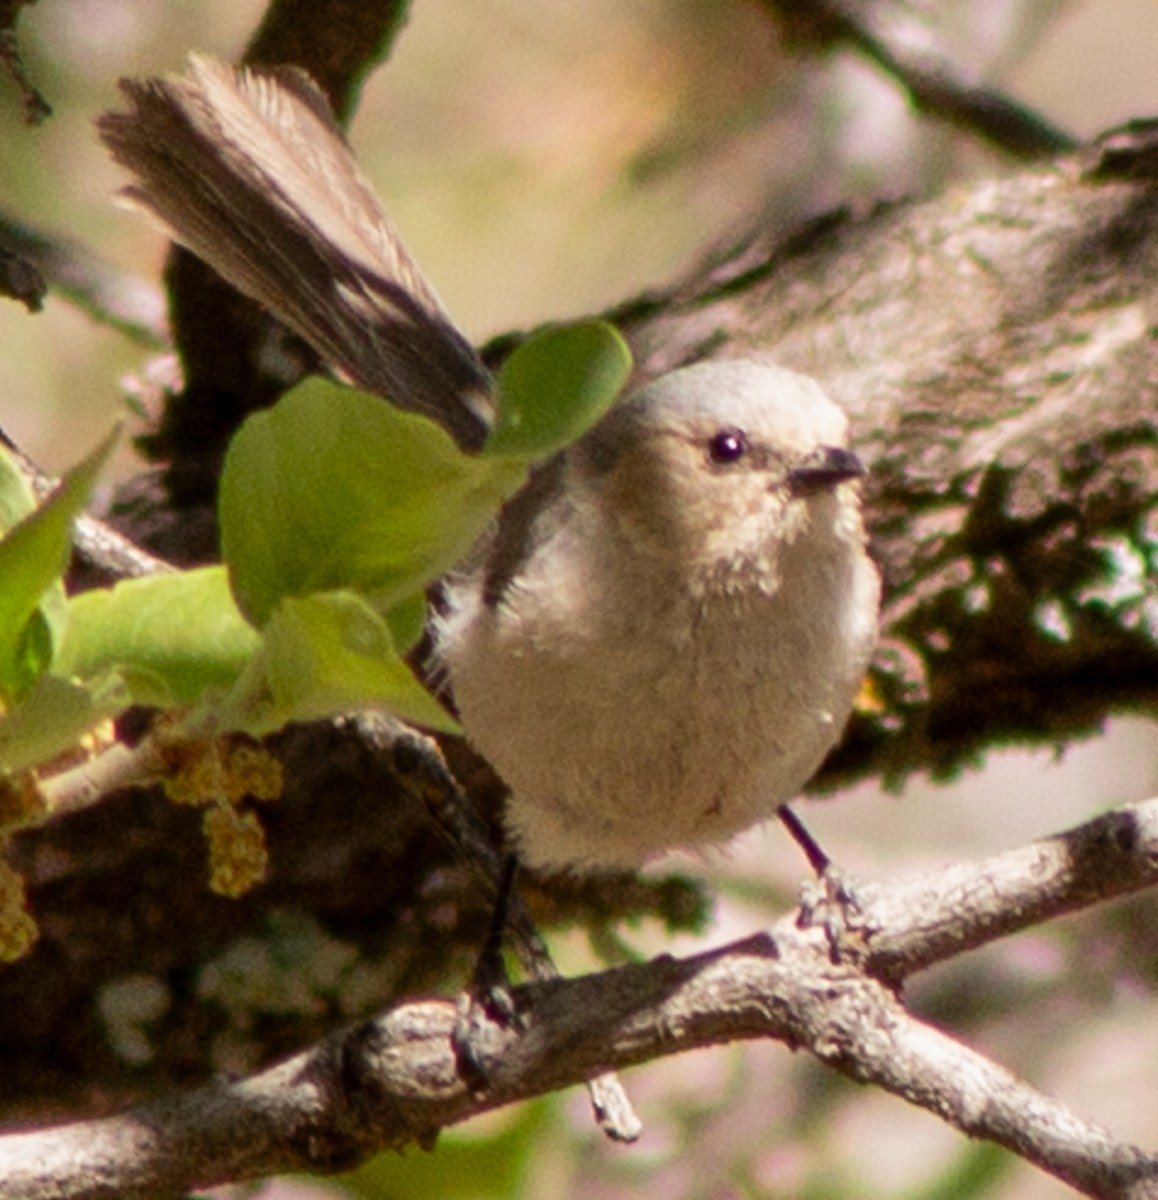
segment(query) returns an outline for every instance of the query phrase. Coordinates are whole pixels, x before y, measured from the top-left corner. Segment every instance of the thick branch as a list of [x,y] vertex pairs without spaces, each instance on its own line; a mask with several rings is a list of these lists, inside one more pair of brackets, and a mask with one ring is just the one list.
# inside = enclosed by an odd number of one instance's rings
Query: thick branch
[[584,978],[528,985],[515,991],[523,1021],[517,1029],[492,1025],[485,1030],[489,1090],[478,1098],[459,1080],[449,1039],[455,1012],[449,1001],[408,1003],[249,1080],[190,1093],[129,1115],[0,1139],[0,1174],[8,1200],[132,1197],[285,1171],[344,1169],[372,1151],[414,1142],[430,1146],[441,1129],[481,1111],[579,1082],[603,1071],[721,1042],[764,1036],[802,1047],[855,1080],[876,1084],[938,1115],[964,1132],[1008,1147],[1092,1197],[1158,1195],[1158,1158],[1113,1139],[981,1056],[907,1013],[890,985],[869,973],[885,971],[895,985],[904,973],[1089,901],[1097,888],[1120,893],[1158,882],[1158,799],[1108,815],[1069,833],[1005,856],[866,891],[859,935],[863,966],[832,963],[824,933],[785,917],[770,931],[723,949],[678,961],[666,957]]
[[672,294],[619,312],[647,375],[704,355],[757,349],[815,377],[851,412],[857,449],[871,464],[868,499],[875,550],[886,575],[885,636],[875,675],[883,705],[856,719],[826,781],[854,772],[900,775],[916,767],[944,772],[975,759],[988,744],[1020,738],[1055,744],[1089,730],[1116,709],[1158,710],[1153,521],[1158,488],[1158,360],[1151,335],[1158,307],[1158,202],[1155,130],[1147,125],[1114,135],[1082,156],[1002,178],[959,187],[936,201],[882,207],[866,215],[835,214],[785,244],[759,235],[710,264]]

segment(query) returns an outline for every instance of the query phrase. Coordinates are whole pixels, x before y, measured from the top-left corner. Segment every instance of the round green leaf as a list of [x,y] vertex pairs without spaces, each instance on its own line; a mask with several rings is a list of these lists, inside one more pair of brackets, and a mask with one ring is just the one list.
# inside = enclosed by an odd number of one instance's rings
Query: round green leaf
[[87,679],[111,668],[119,669],[127,682],[135,703],[163,706],[192,703],[208,689],[228,687],[236,680],[258,646],[258,636],[236,608],[223,567],[215,566],[188,571],[159,574],[122,582],[113,587],[85,593],[69,601],[67,626],[55,673]]
[[232,441],[226,460],[220,498],[223,551],[239,606],[252,622],[263,626],[282,598],[343,589],[371,594],[386,609],[418,591],[464,556],[504,499],[523,484],[522,465],[463,455],[439,427],[419,416],[401,412],[380,399],[316,377],[300,385],[269,410],[251,416]]
[[228,724],[260,735],[290,722],[319,719],[362,708],[381,707],[415,723],[444,730],[456,730],[456,723],[423,687],[397,652],[388,623],[363,598],[351,592],[339,591],[282,600],[262,632],[260,649],[243,679],[219,708]]
[[547,329],[524,341],[504,362],[497,381],[498,418],[483,451],[484,457],[511,457],[529,461],[544,458],[574,441],[607,411],[626,383],[632,368],[631,354],[622,336],[606,322],[592,321]]

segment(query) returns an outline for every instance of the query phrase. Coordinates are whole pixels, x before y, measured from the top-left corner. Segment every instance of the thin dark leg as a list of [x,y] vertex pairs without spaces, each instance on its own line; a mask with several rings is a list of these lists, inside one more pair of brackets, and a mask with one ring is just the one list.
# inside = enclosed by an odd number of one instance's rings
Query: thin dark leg
[[784,804],[777,809],[777,816],[807,858],[814,873],[819,877],[825,876],[832,868],[832,861],[819,845],[800,819],[788,805]]
[[468,987],[460,1001],[451,1040],[460,1074],[472,1091],[478,1093],[485,1091],[488,1081],[485,1059],[484,1030],[488,1019],[509,1028],[518,1021],[518,1013],[512,997],[503,954],[518,867],[517,856],[507,852],[502,861],[491,919]]
[[863,919],[854,884],[842,869],[832,861],[794,812],[787,804],[777,808],[777,816],[805,855],[816,877],[802,888],[797,925],[804,929],[819,922],[823,926],[832,961],[837,964],[846,957],[850,948],[849,936],[863,927]]
[[503,951],[508,929],[518,870],[518,860],[515,854],[509,852],[504,855],[497,884],[495,902],[487,932],[476,963],[471,985],[475,997],[483,1002],[492,1016],[508,1019],[514,1016],[509,995],[510,982],[503,957]]
[[[398,776],[409,781],[417,797],[422,799],[456,854],[482,876],[498,885],[507,863],[491,846],[487,828],[461,792],[434,741],[367,713],[355,719],[364,739],[377,750],[390,752]],[[508,913],[506,922],[492,921],[492,928],[499,928],[498,943],[501,950],[504,923],[519,959],[531,980],[541,982],[560,978],[513,882],[514,871],[511,867],[512,882],[505,901]],[[643,1129],[617,1076],[611,1071],[587,1082],[599,1127],[614,1141],[630,1142],[637,1139]],[[459,1051],[469,1040],[469,1030],[479,1018],[479,1006],[463,1001],[453,1037],[460,1068],[470,1060]],[[485,1075],[476,1047],[475,1090],[485,1089]]]

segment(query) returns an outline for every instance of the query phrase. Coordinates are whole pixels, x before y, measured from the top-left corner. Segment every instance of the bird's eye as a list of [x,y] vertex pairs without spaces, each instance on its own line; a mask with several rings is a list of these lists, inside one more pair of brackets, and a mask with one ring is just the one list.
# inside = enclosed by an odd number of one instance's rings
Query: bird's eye
[[711,462],[718,464],[727,464],[736,462],[744,456],[748,449],[748,441],[744,431],[738,428],[725,428],[716,432],[711,438],[708,444],[708,451]]

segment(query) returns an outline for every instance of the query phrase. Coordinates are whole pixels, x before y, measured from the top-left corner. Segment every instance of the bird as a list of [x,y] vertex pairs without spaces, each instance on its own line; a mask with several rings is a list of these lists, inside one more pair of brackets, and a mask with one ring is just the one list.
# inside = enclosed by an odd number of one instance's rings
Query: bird
[[859,491],[863,465],[847,444],[847,419],[815,381],[769,362],[735,358],[698,363],[668,373],[619,403],[602,421],[549,465],[506,509],[485,555],[447,583],[446,604],[435,625],[435,655],[444,664],[464,729],[512,790],[505,820],[520,861],[549,873],[633,869],[671,848],[700,849],[720,842],[770,816],[802,789],[841,735],[876,641],[880,580],[867,551]]
[[[773,815],[807,783],[842,733],[876,644],[881,579],[868,551],[860,493],[865,467],[850,447],[847,417],[815,381],[758,354],[698,361],[669,371],[626,396],[577,441],[536,469],[465,562],[448,577],[432,626],[433,666],[447,681],[466,736],[511,788],[504,824],[518,860],[542,871],[580,875],[637,868],[670,849],[703,850]],[[242,70],[195,56],[184,75],[122,83],[130,109],[100,118],[101,137],[134,178],[126,194],[234,285],[269,308],[352,382],[437,419],[468,452],[484,443],[496,399],[489,372],[443,308],[365,181],[319,90],[296,69]]]

